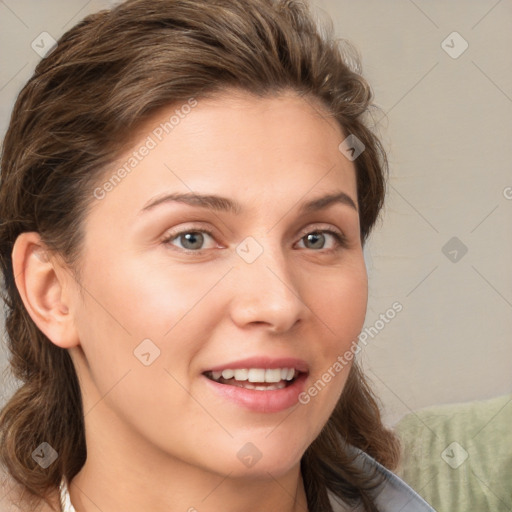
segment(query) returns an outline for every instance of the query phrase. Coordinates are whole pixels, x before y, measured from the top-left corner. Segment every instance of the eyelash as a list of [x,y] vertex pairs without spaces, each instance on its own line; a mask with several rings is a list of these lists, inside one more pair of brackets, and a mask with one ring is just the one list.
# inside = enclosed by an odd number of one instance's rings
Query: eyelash
[[[305,231],[299,239],[299,242],[309,234],[318,233],[328,233],[334,237],[337,246],[331,249],[324,250],[320,249],[311,251],[318,252],[322,252],[325,254],[331,254],[343,248],[348,248],[348,243],[347,238],[342,233],[329,229],[313,229],[311,230]],[[213,239],[215,239],[213,232],[207,229],[192,226],[188,229],[168,234],[161,242],[165,244],[172,245],[171,242],[184,234],[191,233],[206,233]],[[208,249],[191,250],[179,247],[175,247],[180,251],[184,252],[188,254],[200,255]]]

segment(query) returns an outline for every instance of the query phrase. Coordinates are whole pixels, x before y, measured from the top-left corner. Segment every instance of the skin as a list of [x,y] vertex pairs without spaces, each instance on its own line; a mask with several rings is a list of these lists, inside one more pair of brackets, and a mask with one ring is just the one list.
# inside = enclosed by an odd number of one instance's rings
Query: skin
[[[251,356],[298,357],[309,363],[308,388],[346,351],[362,330],[367,304],[367,277],[361,242],[358,212],[346,204],[336,203],[323,210],[304,215],[297,213],[302,202],[334,192],[345,191],[357,205],[355,166],[337,148],[346,135],[315,99],[301,97],[292,92],[265,98],[231,92],[202,101],[103,199],[95,200],[85,220],[85,240],[80,262],[82,283],[78,283],[59,258],[46,253],[36,232],[19,236],[12,255],[21,296],[34,321],[53,343],[69,351],[78,374],[83,397],[88,457],[85,465],[70,484],[70,498],[78,512],[192,511],[227,512],[273,510],[287,512],[308,510],[299,464],[302,455],[326,423],[341,394],[350,368],[341,370],[311,401],[274,414],[249,411],[212,393],[201,374],[208,367]],[[145,203],[166,192],[193,192],[222,195],[239,201],[244,209],[238,215],[177,203],[164,203],[142,214]],[[127,154],[140,147],[156,126],[170,117],[176,105],[156,113],[139,131],[140,139]],[[161,354],[147,367],[133,353],[143,339],[151,339]],[[253,237],[264,250],[250,265],[235,250],[248,237]],[[236,454],[249,441],[263,454],[251,468],[242,464]],[[213,231],[189,247],[183,236],[164,241],[171,231],[192,232],[207,228]],[[341,231],[348,240],[344,248],[327,232],[324,239],[308,241],[307,234],[326,229]]]

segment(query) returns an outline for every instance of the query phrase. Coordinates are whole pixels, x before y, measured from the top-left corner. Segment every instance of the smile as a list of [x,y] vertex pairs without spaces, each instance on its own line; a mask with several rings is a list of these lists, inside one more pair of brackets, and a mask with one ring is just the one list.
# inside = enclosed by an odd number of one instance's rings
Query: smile
[[204,373],[208,378],[222,384],[230,385],[260,391],[267,391],[285,388],[301,373],[293,368],[274,368],[270,369],[256,368],[249,369],[227,369],[220,371],[211,371]]
[[220,371],[207,371],[203,373],[204,381],[214,396],[242,408],[259,413],[275,413],[283,411],[297,405],[300,393],[304,391],[308,373],[299,371],[293,368],[282,367],[269,369],[255,368],[227,369]]

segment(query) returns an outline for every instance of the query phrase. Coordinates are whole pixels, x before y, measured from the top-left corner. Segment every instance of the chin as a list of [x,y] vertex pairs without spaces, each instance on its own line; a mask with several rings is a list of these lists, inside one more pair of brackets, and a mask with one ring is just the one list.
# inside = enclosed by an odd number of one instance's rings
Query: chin
[[303,453],[297,451],[297,446],[291,446],[287,447],[282,441],[279,446],[275,446],[267,440],[263,439],[253,443],[248,441],[235,448],[234,457],[219,456],[223,461],[222,467],[217,467],[217,472],[224,474],[229,474],[233,478],[245,478],[249,477],[254,478],[269,479],[269,472],[273,477],[277,478],[286,474],[293,470],[300,462]]

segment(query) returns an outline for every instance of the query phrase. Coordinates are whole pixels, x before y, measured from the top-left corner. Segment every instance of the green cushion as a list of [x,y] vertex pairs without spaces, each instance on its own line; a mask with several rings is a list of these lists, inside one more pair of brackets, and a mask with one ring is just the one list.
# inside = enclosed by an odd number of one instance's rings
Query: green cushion
[[498,398],[461,404],[430,407],[406,415],[395,427],[403,443],[403,454],[401,466],[396,473],[412,487],[439,512],[512,512],[512,393]]

